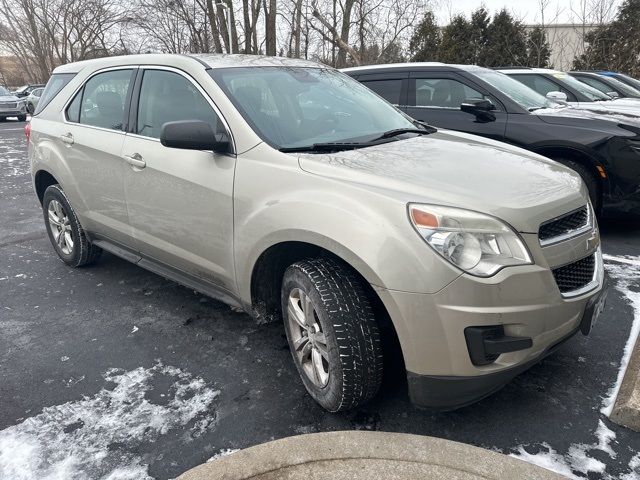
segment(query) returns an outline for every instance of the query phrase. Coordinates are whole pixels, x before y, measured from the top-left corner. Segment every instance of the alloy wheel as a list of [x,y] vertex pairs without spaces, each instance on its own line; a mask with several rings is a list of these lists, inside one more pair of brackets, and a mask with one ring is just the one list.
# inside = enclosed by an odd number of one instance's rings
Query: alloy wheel
[[54,241],[62,253],[66,255],[70,255],[73,253],[74,245],[70,221],[67,213],[63,205],[58,200],[51,200],[48,206],[48,219]]
[[290,293],[287,304],[287,313],[290,336],[295,355],[307,377],[318,387],[323,387],[327,385],[329,378],[329,358],[326,338],[311,299],[304,291],[295,287]]

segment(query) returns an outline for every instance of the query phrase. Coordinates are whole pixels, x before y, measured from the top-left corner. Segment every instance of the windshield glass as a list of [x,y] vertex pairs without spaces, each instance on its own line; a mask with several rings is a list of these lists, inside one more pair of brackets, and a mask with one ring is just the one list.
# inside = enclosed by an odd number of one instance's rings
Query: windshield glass
[[5,88],[1,86],[0,87],[0,95],[3,96],[10,95],[10,92]]
[[390,130],[416,127],[412,120],[360,83],[337,71],[328,69],[295,67],[241,67],[237,68],[215,69],[209,72],[239,111],[260,137],[275,148],[289,148],[308,147],[318,143],[356,141],[380,135]]
[[589,101],[594,101],[611,100],[612,98],[606,94],[591,86],[586,84],[575,78],[564,73],[554,73],[553,76],[558,82],[565,85],[569,88],[577,91],[589,99]]
[[[624,74],[617,74],[617,75],[624,83],[629,84],[640,91],[640,81],[634,78]],[[615,78],[615,77],[608,75],[604,75],[608,78]]]
[[622,92],[625,96],[635,98],[640,98],[640,91],[633,87],[632,87],[617,79],[612,77],[607,77],[607,81],[613,85],[616,89]]
[[16,93],[21,93],[26,90],[29,86],[30,85],[24,85],[15,90]]
[[517,80],[499,72],[484,69],[473,70],[473,73],[507,96],[522,107],[530,111],[545,108],[560,108],[560,104],[546,98]]

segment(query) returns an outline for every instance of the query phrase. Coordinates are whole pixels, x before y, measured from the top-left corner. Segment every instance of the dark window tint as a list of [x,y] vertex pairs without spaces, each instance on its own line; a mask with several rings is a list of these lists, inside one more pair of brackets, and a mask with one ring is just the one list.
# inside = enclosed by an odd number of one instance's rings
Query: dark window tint
[[546,96],[546,94],[553,91],[556,92],[560,91],[570,96],[569,92],[550,80],[542,76],[529,74],[519,75],[511,75],[519,81],[540,94]]
[[55,74],[50,77],[38,102],[34,115],[39,114],[71,80],[76,75],[73,73],[64,73],[62,74]]
[[450,79],[416,79],[415,92],[415,96],[414,100],[416,106],[429,106],[447,108],[459,108],[462,103],[469,99],[481,99],[485,98],[481,93],[470,87],[456,80]]
[[400,79],[393,79],[389,80],[371,80],[363,81],[362,83],[369,88],[382,97],[390,103],[396,105],[400,105],[400,100],[402,80]]
[[83,89],[82,99],[80,107],[79,123],[108,129],[123,130],[123,122],[125,102],[127,94],[131,81],[132,69],[109,71],[96,75],[87,81]]
[[198,120],[210,123],[216,132],[220,131],[218,116],[204,97],[191,82],[181,75],[173,72],[157,70],[146,70],[144,74],[140,94],[137,119],[136,133],[142,135],[159,139],[162,126],[166,122],[185,120]]

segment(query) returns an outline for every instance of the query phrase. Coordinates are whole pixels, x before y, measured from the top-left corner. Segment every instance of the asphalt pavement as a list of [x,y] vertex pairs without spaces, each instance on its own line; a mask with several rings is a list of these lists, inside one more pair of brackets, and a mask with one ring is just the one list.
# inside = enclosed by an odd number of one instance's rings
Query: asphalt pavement
[[[484,401],[454,412],[434,414],[415,409],[408,400],[404,378],[398,371],[387,375],[383,391],[368,405],[346,414],[328,414],[306,394],[293,366],[282,326],[278,323],[259,324],[246,315],[106,253],[95,266],[72,270],[57,258],[46,237],[41,210],[31,186],[22,122],[0,122],[0,434],[0,478],[64,478],[173,478],[208,459],[274,439],[298,434],[342,430],[377,430],[435,436],[515,455],[578,478],[640,478],[640,435],[609,421],[599,410],[616,381],[634,317],[628,292],[640,292],[640,275],[629,264],[625,287],[614,277],[606,309],[589,337],[576,336],[551,356]],[[640,257],[640,221],[627,217],[602,223],[603,251],[610,256]]]

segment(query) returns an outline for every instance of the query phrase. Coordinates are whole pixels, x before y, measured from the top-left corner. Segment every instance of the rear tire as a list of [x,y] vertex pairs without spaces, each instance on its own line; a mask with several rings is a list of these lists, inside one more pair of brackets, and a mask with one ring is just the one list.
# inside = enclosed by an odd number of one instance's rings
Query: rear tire
[[62,189],[57,183],[46,188],[43,197],[43,213],[48,236],[58,256],[68,265],[75,267],[79,267],[93,263],[100,257],[102,250],[90,243],[75,213]]
[[602,206],[602,196],[601,185],[599,181],[591,171],[583,165],[573,160],[562,158],[554,158],[555,161],[562,164],[578,173],[587,187],[590,199],[596,213],[598,215],[600,214]]
[[295,365],[308,392],[322,406],[331,413],[351,409],[373,398],[380,388],[383,370],[383,354],[378,325],[369,300],[359,278],[346,267],[331,259],[312,259],[294,263],[284,273],[281,301],[286,333]]
[[34,108],[33,104],[29,103],[27,105],[27,110],[30,115],[33,115],[35,109]]

